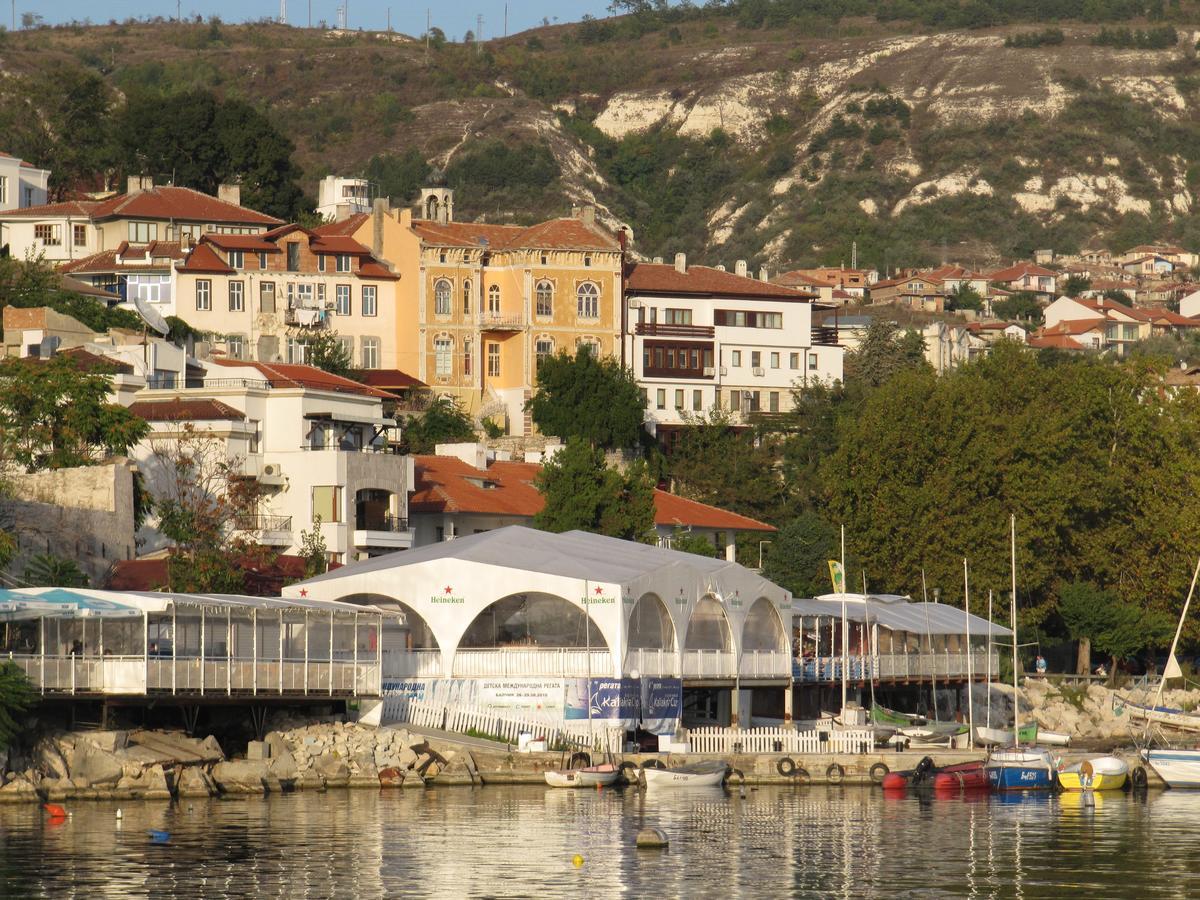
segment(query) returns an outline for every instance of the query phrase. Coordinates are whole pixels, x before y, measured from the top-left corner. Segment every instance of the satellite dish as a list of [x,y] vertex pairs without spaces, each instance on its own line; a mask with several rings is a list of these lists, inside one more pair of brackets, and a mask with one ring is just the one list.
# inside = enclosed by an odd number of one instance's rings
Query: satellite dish
[[165,337],[169,333],[170,329],[163,316],[145,301],[142,297],[135,295],[132,300],[136,310],[150,328]]

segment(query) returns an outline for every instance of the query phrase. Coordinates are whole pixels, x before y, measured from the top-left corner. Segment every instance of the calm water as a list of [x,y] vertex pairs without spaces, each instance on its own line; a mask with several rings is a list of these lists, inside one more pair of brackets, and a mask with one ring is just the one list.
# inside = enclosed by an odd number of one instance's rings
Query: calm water
[[[0,897],[283,897],[294,898],[424,896],[802,896],[816,897],[985,896],[1200,897],[1200,793],[1154,792],[1140,799],[1117,794],[1087,809],[1071,798],[889,799],[867,788],[781,788],[664,794],[552,790],[531,786],[376,793],[359,791],[281,796],[263,799],[161,803],[74,803],[70,820],[54,826],[35,808],[0,808]],[[634,850],[633,837],[642,824],[658,825],[672,838],[667,852]],[[168,844],[152,844],[148,829],[169,830]]]

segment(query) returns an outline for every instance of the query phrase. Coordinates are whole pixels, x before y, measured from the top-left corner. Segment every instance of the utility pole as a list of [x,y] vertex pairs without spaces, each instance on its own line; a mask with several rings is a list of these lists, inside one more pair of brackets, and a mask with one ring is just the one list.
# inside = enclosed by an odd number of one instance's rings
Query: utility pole
[[475,36],[475,40],[477,49],[477,52],[483,40],[483,14],[477,14],[477,24]]
[[312,0],[308,0],[308,28],[311,29],[312,27]]
[[427,7],[427,24],[425,36],[425,64],[428,68],[429,62],[430,35],[431,23],[430,11]]
[[287,25],[286,0],[280,0],[280,9],[279,20],[280,24]]
[[505,37],[507,37],[507,29],[508,9],[508,5],[506,2],[504,6],[503,35]]
[[387,9],[387,30],[390,35],[392,28],[390,18],[390,6]]

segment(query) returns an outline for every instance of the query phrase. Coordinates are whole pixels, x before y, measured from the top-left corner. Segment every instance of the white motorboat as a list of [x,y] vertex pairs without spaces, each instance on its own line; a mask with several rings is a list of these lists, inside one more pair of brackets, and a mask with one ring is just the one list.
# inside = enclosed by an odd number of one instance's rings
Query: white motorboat
[[1146,761],[1171,789],[1200,789],[1200,750],[1151,749],[1143,752]]
[[568,788],[587,788],[612,785],[616,780],[619,774],[618,768],[610,764],[605,764],[578,769],[552,770],[544,772],[545,782],[551,787]]
[[725,780],[728,766],[722,761],[708,761],[667,768],[643,768],[642,772],[647,788],[684,788],[718,786]]

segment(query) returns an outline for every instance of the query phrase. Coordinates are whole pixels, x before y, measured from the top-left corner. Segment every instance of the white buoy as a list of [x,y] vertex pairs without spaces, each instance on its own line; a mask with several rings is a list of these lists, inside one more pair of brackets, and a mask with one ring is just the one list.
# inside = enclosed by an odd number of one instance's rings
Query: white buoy
[[119,820],[123,818],[123,813],[122,809],[118,808],[116,811],[116,819],[118,819]]

